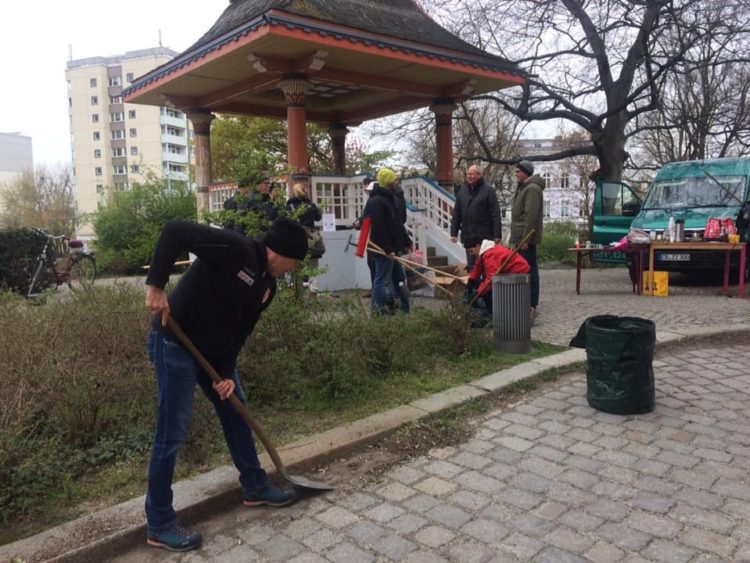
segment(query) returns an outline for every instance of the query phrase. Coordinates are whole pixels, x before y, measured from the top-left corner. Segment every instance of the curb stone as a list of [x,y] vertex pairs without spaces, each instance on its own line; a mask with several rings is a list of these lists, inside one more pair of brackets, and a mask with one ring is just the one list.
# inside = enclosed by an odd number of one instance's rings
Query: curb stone
[[[313,464],[345,453],[356,447],[393,432],[401,427],[478,397],[498,392],[513,383],[566,367],[574,367],[586,360],[586,352],[582,349],[570,349],[560,353],[526,362],[481,378],[477,380],[338,427],[278,448],[287,467]],[[122,552],[145,537],[143,509],[144,497],[142,496],[68,522],[27,538],[0,547],[0,561],[31,563],[46,561],[57,563],[99,561]],[[185,522],[193,522],[217,513],[240,500],[235,467],[228,465],[174,484],[176,509]],[[656,347],[720,335],[727,336],[750,332],[750,322],[729,325],[697,327],[657,332]],[[266,453],[260,456],[263,467],[272,468],[272,462]],[[110,531],[102,537],[102,529]]]

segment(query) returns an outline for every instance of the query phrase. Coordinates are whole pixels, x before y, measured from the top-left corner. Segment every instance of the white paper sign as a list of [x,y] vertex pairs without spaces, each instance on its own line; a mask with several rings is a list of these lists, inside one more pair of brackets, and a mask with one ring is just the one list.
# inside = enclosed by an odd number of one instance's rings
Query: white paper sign
[[326,232],[336,231],[336,221],[335,214],[331,213],[323,213],[322,216],[322,231]]

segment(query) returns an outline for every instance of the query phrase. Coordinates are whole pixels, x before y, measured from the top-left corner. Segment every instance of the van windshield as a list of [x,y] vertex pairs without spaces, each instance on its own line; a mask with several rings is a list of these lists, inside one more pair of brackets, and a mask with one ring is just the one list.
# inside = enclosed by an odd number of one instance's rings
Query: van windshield
[[[719,176],[714,179],[704,176],[702,177],[685,177],[654,182],[648,193],[643,205],[643,209],[669,209],[711,207],[728,207],[738,206],[743,199],[745,178],[741,176]],[[717,185],[717,180],[724,189]]]

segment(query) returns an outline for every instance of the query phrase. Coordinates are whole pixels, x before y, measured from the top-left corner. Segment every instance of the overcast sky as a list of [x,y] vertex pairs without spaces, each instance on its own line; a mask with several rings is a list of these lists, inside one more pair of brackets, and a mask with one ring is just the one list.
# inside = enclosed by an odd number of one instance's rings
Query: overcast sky
[[19,132],[32,138],[34,165],[51,165],[70,162],[67,91],[65,71],[71,48],[73,59],[118,55],[130,51],[158,46],[160,29],[163,46],[181,52],[192,44],[209,29],[229,4],[228,0],[205,0],[194,2],[179,0],[128,0],[118,3],[99,0],[24,0],[12,2],[4,0],[0,28],[0,75],[2,79],[0,90],[0,132]]

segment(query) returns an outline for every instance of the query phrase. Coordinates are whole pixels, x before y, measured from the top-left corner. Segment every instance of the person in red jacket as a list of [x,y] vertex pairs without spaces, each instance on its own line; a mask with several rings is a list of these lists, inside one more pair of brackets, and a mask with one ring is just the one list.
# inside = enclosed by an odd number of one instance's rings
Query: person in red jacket
[[468,277],[473,287],[478,285],[476,292],[483,301],[483,314],[488,317],[492,317],[492,277],[498,273],[505,273],[528,274],[530,270],[529,263],[517,252],[503,267],[503,271],[499,272],[500,267],[513,252],[512,250],[491,240],[483,240],[481,244],[477,244],[469,250],[475,255],[474,266]]

